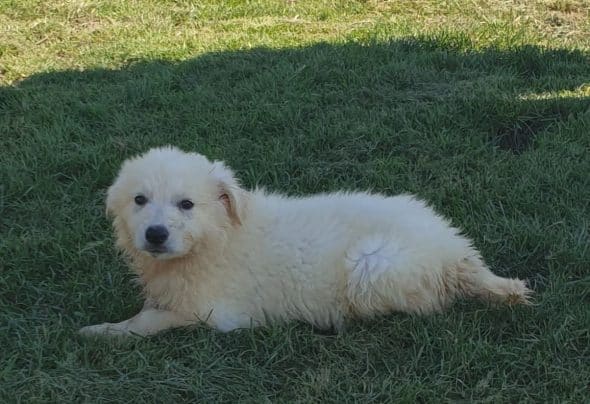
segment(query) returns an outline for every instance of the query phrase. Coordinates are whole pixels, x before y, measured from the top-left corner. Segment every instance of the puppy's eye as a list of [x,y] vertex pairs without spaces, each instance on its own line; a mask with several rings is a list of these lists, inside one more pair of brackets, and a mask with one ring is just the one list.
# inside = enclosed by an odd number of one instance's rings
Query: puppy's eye
[[179,205],[178,205],[181,209],[185,210],[189,210],[193,208],[194,204],[193,202],[187,199],[180,201]]
[[140,206],[146,205],[145,204],[148,202],[147,198],[143,195],[137,195],[134,199],[135,203]]

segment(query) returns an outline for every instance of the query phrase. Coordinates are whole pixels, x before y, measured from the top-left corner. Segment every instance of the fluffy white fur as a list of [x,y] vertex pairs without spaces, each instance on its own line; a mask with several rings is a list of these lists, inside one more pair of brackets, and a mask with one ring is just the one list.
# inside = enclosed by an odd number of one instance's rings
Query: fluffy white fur
[[[409,195],[390,197],[364,193],[340,193],[294,198],[268,193],[262,190],[247,191],[239,186],[231,170],[220,162],[211,162],[199,154],[186,153],[174,148],[158,148],[125,162],[107,197],[107,211],[113,218],[119,247],[126,253],[144,291],[146,302],[141,312],[129,320],[84,327],[81,333],[118,335],[133,334],[148,335],[170,328],[203,322],[222,331],[265,324],[270,321],[303,320],[322,328],[340,328],[346,320],[392,312],[429,313],[443,310],[457,297],[470,296],[498,303],[527,303],[530,291],[521,280],[498,277],[489,270],[470,241],[422,202]],[[153,225],[165,226],[170,235],[159,252],[151,250],[146,243],[146,229]],[[190,209],[181,209],[179,202],[188,199],[195,205]],[[142,207],[133,200],[138,195],[144,195],[147,201]]]

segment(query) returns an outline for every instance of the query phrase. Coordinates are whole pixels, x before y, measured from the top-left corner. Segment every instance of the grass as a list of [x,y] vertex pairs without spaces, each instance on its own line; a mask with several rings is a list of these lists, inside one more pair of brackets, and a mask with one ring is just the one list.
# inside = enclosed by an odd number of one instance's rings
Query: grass
[[[590,17],[585,1],[313,1],[70,1],[10,0],[0,3],[0,347],[0,401],[7,402],[329,401],[468,402],[587,402],[590,376],[590,205]],[[468,232],[498,274],[528,278],[536,292],[536,307],[492,309],[473,302],[460,302],[445,314],[428,317],[391,316],[352,325],[342,335],[323,335],[300,323],[224,334],[203,328],[171,331],[152,338],[117,341],[81,339],[76,333],[81,325],[130,317],[142,304],[124,264],[114,251],[110,225],[104,216],[104,193],[123,159],[150,146],[170,143],[228,161],[246,186],[261,185],[291,194],[370,188],[387,193],[412,192],[421,195]]]

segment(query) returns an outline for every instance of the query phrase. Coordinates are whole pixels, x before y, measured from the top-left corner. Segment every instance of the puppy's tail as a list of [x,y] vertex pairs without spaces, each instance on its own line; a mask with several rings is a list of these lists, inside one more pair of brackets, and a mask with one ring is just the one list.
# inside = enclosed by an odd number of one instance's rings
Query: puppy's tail
[[461,261],[450,275],[454,278],[456,288],[458,293],[465,296],[474,297],[496,304],[505,304],[512,305],[521,304],[530,305],[533,291],[527,287],[525,281],[519,279],[503,278],[492,273],[479,257],[470,257]]

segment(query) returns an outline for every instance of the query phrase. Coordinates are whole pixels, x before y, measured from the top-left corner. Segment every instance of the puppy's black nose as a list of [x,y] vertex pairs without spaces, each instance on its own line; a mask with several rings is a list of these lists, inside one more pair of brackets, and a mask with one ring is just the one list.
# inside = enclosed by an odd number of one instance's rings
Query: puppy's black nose
[[145,235],[146,240],[152,244],[156,245],[160,245],[164,243],[167,239],[169,235],[169,233],[165,226],[157,225],[155,226],[151,226],[147,228]]

